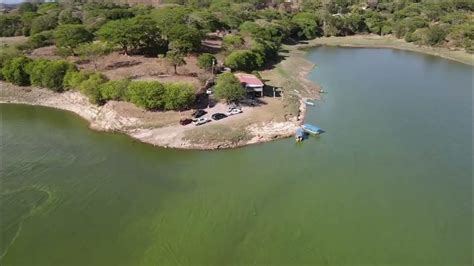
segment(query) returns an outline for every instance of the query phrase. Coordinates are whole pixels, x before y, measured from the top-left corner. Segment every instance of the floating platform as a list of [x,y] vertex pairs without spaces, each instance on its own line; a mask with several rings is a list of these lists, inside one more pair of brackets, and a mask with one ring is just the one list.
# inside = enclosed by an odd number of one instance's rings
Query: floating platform
[[306,132],[307,132],[311,134],[318,135],[324,131],[320,128],[314,125],[308,124],[304,124],[303,126],[302,124],[302,129]]

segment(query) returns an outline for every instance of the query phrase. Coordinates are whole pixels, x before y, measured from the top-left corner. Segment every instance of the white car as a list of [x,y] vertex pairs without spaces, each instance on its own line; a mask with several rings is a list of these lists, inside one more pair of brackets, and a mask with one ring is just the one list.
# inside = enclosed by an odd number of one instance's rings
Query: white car
[[198,126],[204,124],[208,122],[209,122],[211,121],[207,118],[205,117],[201,117],[197,119],[194,122],[195,126]]
[[233,109],[229,111],[225,114],[229,116],[234,115],[241,113],[242,113],[242,110],[240,109]]
[[213,90],[214,89],[210,88],[206,90],[206,94],[211,95],[213,94]]

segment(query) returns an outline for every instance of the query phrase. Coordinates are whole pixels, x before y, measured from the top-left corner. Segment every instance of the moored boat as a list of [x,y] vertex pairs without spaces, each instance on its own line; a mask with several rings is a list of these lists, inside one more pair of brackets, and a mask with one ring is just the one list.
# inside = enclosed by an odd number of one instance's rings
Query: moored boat
[[307,105],[313,106],[316,104],[312,101],[307,99],[303,101],[305,102],[304,103]]
[[295,138],[297,142],[300,142],[304,140],[304,130],[301,128],[297,128],[296,132],[295,133]]

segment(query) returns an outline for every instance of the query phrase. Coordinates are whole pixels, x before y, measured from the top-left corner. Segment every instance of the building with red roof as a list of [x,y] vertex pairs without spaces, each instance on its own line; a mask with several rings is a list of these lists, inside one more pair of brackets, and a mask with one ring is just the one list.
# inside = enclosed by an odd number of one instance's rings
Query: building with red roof
[[263,91],[264,83],[257,77],[255,75],[243,73],[235,73],[234,75],[247,90],[249,92],[258,92],[263,98]]

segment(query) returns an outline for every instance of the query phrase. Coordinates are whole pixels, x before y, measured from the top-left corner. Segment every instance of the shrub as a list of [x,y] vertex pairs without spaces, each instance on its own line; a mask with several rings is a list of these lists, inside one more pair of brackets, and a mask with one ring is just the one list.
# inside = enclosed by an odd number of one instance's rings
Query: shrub
[[2,69],[2,75],[5,80],[14,84],[21,86],[26,86],[30,85],[30,75],[28,74],[27,67],[32,60],[24,56],[20,56],[9,60],[6,62]]
[[27,69],[28,72],[30,76],[30,81],[31,85],[38,86],[43,86],[43,75],[46,68],[47,68],[50,61],[45,59],[38,59],[28,64]]
[[164,106],[164,101],[163,99],[165,90],[163,85],[161,83],[152,81],[136,81],[130,83],[127,92],[127,99],[136,105],[144,108],[150,110],[162,109]]
[[126,79],[122,79],[124,80],[119,80],[109,81],[105,83],[100,86],[100,90],[102,97],[103,100],[125,100],[128,86],[130,84],[130,80]]
[[189,108],[194,103],[195,97],[195,91],[194,87],[190,84],[186,83],[169,83],[164,85],[165,86],[164,105],[164,109],[169,110],[181,110]]
[[39,33],[38,33],[31,36],[28,41],[28,44],[30,48],[34,49],[47,46],[54,44],[54,32],[52,31],[44,31]]
[[30,81],[32,85],[44,87],[58,92],[63,91],[64,85],[64,78],[67,72],[76,70],[75,66],[71,64],[66,61],[62,60],[51,61],[43,59],[39,59],[29,63],[27,67],[27,71],[30,76]]
[[102,74],[98,73],[94,73],[89,76],[88,79],[82,82],[79,87],[81,92],[88,97],[90,102],[94,104],[102,104],[105,102],[103,98],[100,90],[100,86],[107,81],[105,77]]
[[244,42],[243,38],[241,36],[232,34],[228,34],[223,38],[223,42],[222,44],[224,48],[225,49],[229,51],[230,51],[241,48],[243,46]]
[[215,95],[220,99],[224,99],[228,102],[231,102],[241,100],[245,96],[246,92],[245,88],[241,85],[238,79],[231,73],[222,73],[217,79],[215,90]]
[[57,25],[57,14],[56,12],[52,12],[38,17],[33,20],[32,23],[30,33],[31,35],[45,31],[54,29]]
[[79,89],[82,82],[88,79],[89,78],[89,74],[81,71],[82,72],[74,71],[68,71],[64,77],[63,82],[63,88],[70,89]]
[[43,87],[45,87],[58,92],[63,91],[63,83],[65,75],[69,71],[75,70],[75,66],[74,66],[66,61],[62,60],[58,60],[56,61],[52,61],[47,64],[46,68],[43,73],[42,83]]
[[217,61],[215,57],[211,54],[207,53],[204,53],[198,57],[198,66],[203,69],[210,70],[211,70],[212,66],[217,63]]

